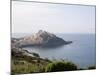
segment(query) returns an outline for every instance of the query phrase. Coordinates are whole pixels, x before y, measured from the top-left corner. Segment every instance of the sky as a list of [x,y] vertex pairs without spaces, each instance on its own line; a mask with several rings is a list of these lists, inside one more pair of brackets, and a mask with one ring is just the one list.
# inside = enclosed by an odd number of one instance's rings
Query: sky
[[39,31],[39,30],[43,30],[53,33],[95,33],[95,6],[91,6],[77,5],[61,4],[42,3],[28,2],[23,2],[13,1],[12,4],[12,33],[35,33]]

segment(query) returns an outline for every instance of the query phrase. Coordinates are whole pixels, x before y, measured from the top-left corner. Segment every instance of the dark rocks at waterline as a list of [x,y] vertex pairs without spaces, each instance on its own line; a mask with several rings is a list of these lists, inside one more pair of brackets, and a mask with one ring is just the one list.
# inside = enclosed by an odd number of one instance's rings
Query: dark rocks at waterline
[[19,46],[20,47],[25,47],[34,46],[47,47],[57,47],[68,44],[72,43],[72,41],[66,41],[59,37],[58,37],[55,35],[51,33],[45,31],[39,30],[41,31],[37,31],[39,32],[33,35],[29,36],[28,36],[21,38],[20,37],[18,41],[17,42],[17,43]]

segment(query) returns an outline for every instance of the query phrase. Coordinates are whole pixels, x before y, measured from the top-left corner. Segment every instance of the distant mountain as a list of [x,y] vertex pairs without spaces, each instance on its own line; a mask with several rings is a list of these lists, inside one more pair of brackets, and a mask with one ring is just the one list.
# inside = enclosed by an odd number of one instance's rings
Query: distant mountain
[[51,33],[41,30],[40,29],[37,33],[30,36],[27,36],[19,39],[17,42],[20,47],[34,46],[48,47],[55,47],[67,44],[72,43],[72,41],[66,41],[59,37],[58,37],[55,35]]

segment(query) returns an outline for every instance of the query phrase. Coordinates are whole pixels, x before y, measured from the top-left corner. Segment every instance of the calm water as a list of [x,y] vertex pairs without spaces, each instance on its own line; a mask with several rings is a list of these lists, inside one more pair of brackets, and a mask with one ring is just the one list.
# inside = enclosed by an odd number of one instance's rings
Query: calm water
[[[40,57],[44,58],[48,58],[52,60],[53,59],[61,60],[62,59],[71,61],[78,65],[80,67],[84,67],[84,68],[91,65],[95,65],[96,63],[96,57],[95,42],[95,34],[58,34],[56,35],[62,38],[67,41],[67,40],[72,41],[74,42],[68,45],[66,45],[56,48],[40,48],[30,47],[26,47],[25,49],[31,52],[35,52],[39,54],[40,56]],[[24,34],[15,34],[11,36],[15,37],[21,37],[26,35]]]

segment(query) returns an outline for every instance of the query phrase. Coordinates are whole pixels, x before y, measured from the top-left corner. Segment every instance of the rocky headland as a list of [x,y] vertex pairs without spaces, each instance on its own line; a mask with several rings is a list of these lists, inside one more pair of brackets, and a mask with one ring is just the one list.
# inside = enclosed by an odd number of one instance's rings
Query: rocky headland
[[56,47],[68,44],[72,43],[72,41],[66,41],[59,37],[58,37],[55,35],[51,33],[41,30],[39,31],[35,34],[28,36],[23,37],[18,39],[12,38],[12,42],[17,42],[15,44],[20,47],[34,46],[48,47]]

